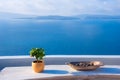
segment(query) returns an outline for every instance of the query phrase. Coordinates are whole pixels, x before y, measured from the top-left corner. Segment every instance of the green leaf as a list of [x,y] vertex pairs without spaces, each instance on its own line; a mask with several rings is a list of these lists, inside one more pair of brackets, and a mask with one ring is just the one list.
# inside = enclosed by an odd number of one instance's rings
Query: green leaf
[[37,58],[35,59],[38,60],[42,60],[45,55],[45,52],[43,48],[32,48],[30,51],[30,56]]

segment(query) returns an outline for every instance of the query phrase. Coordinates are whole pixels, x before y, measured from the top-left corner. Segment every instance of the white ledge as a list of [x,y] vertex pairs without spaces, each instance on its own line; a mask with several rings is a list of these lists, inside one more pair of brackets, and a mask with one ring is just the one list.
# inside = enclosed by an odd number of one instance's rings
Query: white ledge
[[[52,57],[57,58],[120,58],[120,55],[46,55],[45,58],[54,58]],[[0,59],[10,59],[23,58],[32,58],[28,55],[19,55],[17,56],[0,56]]]

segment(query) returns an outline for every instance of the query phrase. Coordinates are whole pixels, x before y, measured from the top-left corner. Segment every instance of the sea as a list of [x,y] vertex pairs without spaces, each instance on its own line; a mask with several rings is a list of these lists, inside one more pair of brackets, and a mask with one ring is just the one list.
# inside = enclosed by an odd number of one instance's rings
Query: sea
[[92,19],[66,20],[45,20],[25,19],[14,19],[2,20],[1,18],[0,23],[0,56],[8,56],[25,55],[29,55],[29,51],[33,48],[44,48],[45,50],[46,55],[120,55],[120,19]]

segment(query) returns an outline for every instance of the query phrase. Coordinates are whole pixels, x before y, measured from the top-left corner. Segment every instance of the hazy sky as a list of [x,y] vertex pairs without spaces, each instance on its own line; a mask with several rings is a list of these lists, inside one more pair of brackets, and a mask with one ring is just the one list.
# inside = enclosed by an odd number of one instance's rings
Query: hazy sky
[[0,0],[0,12],[7,12],[14,13],[36,15],[69,15],[67,16],[72,15],[89,14],[102,14],[115,15],[119,15],[120,13],[120,0]]

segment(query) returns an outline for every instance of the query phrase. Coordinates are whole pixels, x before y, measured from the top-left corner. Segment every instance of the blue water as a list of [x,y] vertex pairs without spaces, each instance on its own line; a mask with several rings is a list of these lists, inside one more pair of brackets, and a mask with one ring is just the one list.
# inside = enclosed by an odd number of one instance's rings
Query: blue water
[[29,55],[29,52],[31,48],[37,47],[41,47],[45,49],[47,55],[92,55],[120,55],[120,20],[118,19],[94,19],[74,20],[39,20],[25,19],[27,20],[21,19],[22,20],[16,19],[12,19],[14,20],[0,20],[0,56],[8,55],[12,56],[13,55]]

